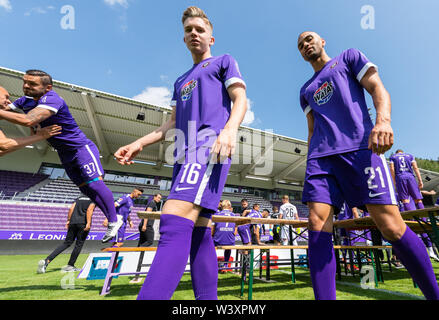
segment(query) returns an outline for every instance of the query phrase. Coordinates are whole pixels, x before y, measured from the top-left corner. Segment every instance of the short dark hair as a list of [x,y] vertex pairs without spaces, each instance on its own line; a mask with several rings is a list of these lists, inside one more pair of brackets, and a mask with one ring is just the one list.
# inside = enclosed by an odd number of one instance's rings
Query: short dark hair
[[248,200],[244,198],[244,199],[241,200],[241,202],[247,202],[248,204]]
[[257,205],[258,206],[260,205],[258,203],[254,203],[253,206],[254,209]]
[[153,196],[155,197],[159,195],[162,196],[162,194],[161,193],[157,193]]
[[51,76],[47,73],[43,71],[34,69],[32,69],[26,71],[26,75],[36,76],[40,77],[43,85],[53,85],[53,80]]
[[144,191],[144,189],[140,188],[135,188],[135,190],[137,190],[143,193]]
[[262,211],[265,211],[269,213],[271,212],[267,209],[263,209]]
[[403,152],[403,150],[402,149],[398,149],[397,151],[396,149],[396,153]]

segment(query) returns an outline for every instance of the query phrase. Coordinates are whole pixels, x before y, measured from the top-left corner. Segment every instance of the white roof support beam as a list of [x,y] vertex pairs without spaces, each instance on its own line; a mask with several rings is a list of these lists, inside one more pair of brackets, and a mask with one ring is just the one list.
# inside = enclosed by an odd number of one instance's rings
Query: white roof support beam
[[280,140],[279,137],[274,137],[274,139],[262,150],[255,156],[253,163],[252,163],[248,165],[241,171],[240,175],[240,179],[243,180],[248,174],[250,172],[256,168],[256,167],[262,159],[266,158],[266,156],[275,146]]
[[85,92],[81,92],[81,96],[85,106],[86,112],[92,126],[92,129],[96,139],[98,148],[102,152],[102,156],[107,160],[111,153],[105,140],[104,136],[102,132],[102,128],[96,116],[94,107],[89,95]]
[[307,157],[305,156],[301,156],[300,158],[291,164],[274,177],[273,180],[276,181],[282,180],[291,173],[305,163],[306,163],[307,159]]
[[[155,168],[155,169],[160,170],[161,170],[165,160],[164,158],[165,156],[165,147],[164,149],[165,143],[165,139],[163,139],[160,143],[159,145],[158,158],[157,164]],[[165,110],[162,115],[162,117],[161,126],[165,124],[167,120],[167,114],[168,114]]]

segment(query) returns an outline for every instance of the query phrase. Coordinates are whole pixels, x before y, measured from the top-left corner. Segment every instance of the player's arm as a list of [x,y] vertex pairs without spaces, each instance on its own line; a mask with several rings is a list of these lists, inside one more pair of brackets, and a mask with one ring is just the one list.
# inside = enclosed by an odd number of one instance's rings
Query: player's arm
[[131,215],[128,215],[127,220],[129,224],[130,228],[133,228],[133,224],[131,219],[130,216]]
[[74,209],[76,205],[76,202],[74,202],[71,206],[68,213],[67,220],[65,227],[67,229],[68,229],[70,222]]
[[353,218],[356,219],[360,218],[359,213],[356,207],[354,207],[353,209],[352,207]]
[[225,126],[212,146],[212,153],[218,155],[222,161],[228,157],[230,158],[234,155],[236,146],[236,139],[239,128],[243,120],[247,110],[247,99],[245,86],[241,83],[235,83],[227,88],[228,93],[233,105],[229,119],[225,125]]
[[418,181],[419,190],[423,188],[423,184],[422,179],[419,168],[418,169],[417,163],[414,159],[412,162],[412,166]]
[[24,147],[49,138],[53,136],[61,133],[61,127],[56,125],[44,128],[39,130],[33,135],[25,137],[9,138],[5,136],[3,132],[0,129],[0,156],[13,152]]
[[122,147],[118,149],[114,155],[118,163],[122,165],[129,165],[134,164],[132,160],[136,157],[138,153],[142,151],[144,147],[156,143],[165,139],[168,131],[175,128],[176,118],[176,109],[177,108],[173,107],[171,118],[161,126],[152,132],[139,139],[128,145]]
[[306,116],[307,120],[308,132],[308,140],[307,138],[308,143],[308,147],[309,149],[310,142],[313,135],[314,127],[314,116],[312,112],[313,111],[309,111]]
[[[147,227],[147,225],[148,219],[143,219],[142,231],[146,231]],[[152,208],[151,207],[147,207],[146,212],[153,212]]]
[[394,185],[395,187],[396,185],[395,170],[394,164],[393,161],[390,161],[389,166],[392,178]]
[[391,101],[390,96],[383,84],[376,69],[377,68],[369,68],[368,70],[361,80],[360,83],[368,92],[372,97],[376,112],[376,122],[369,137],[369,148],[378,155],[383,154],[391,148],[394,142],[393,130],[391,126]]
[[44,108],[36,107],[26,114],[19,113],[8,111],[0,110],[0,118],[16,124],[28,127],[32,127],[47,119],[55,113],[52,111]]
[[91,227],[92,220],[92,216],[96,206],[94,203],[91,203],[87,209],[86,216],[86,225],[84,229],[84,231],[89,231]]

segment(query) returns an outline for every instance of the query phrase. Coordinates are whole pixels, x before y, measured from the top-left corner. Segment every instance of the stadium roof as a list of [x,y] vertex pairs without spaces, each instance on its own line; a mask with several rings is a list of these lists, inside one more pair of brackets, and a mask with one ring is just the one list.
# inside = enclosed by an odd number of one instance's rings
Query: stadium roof
[[[171,108],[153,105],[108,93],[91,89],[76,85],[54,80],[54,89],[66,102],[73,116],[84,133],[95,142],[104,158],[112,157],[113,153],[120,147],[132,142],[157,128],[171,117]],[[240,177],[239,181],[250,179],[266,181],[267,186],[277,187],[278,183],[295,188],[303,185],[306,164],[307,142],[269,132],[242,126],[239,131],[239,138],[236,154],[229,175]],[[136,160],[156,165],[159,169],[168,165],[165,160],[165,154],[168,147],[174,142],[170,139],[146,148],[137,156]],[[0,85],[4,87],[9,91],[12,101],[22,96],[22,80],[23,72],[0,67]],[[1,127],[8,136],[28,135],[28,129],[2,121]],[[51,150],[46,141],[36,145],[36,151],[45,154]],[[137,117],[140,112],[145,113],[145,121],[138,121]]]

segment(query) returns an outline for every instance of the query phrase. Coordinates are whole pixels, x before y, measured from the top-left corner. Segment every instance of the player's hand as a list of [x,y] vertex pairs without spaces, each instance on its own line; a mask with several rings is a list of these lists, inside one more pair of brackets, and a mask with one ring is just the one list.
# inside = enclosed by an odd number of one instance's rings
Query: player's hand
[[65,227],[65,229],[68,229],[69,227],[70,221],[67,221]]
[[57,125],[53,125],[51,126],[50,126],[42,128],[39,126],[36,131],[36,135],[39,135],[47,139],[53,136],[57,135],[61,133],[62,127]]
[[141,228],[142,232],[145,232],[147,228],[148,227],[144,226]]
[[138,153],[142,151],[143,148],[140,143],[136,142],[134,142],[130,144],[125,146],[118,149],[114,155],[116,159],[117,162],[122,165],[130,165],[134,163],[132,160],[136,157]]
[[213,158],[218,160],[218,163],[222,163],[228,158],[232,159],[230,158],[234,155],[236,146],[236,142],[237,130],[226,128],[224,128],[219,135],[212,146],[211,153],[213,156]]
[[422,189],[423,187],[423,182],[421,181],[418,183],[419,189]]
[[88,224],[87,224],[84,229],[84,231],[88,232],[91,228],[92,227]]
[[129,224],[130,228],[133,228],[133,224],[130,220]]
[[394,140],[393,130],[390,123],[377,123],[372,130],[371,135],[370,133],[368,144],[368,148],[378,155],[384,154],[386,152],[393,146]]
[[106,219],[103,221],[103,225],[104,227],[108,227],[108,220]]

